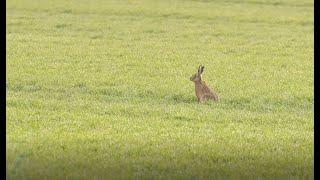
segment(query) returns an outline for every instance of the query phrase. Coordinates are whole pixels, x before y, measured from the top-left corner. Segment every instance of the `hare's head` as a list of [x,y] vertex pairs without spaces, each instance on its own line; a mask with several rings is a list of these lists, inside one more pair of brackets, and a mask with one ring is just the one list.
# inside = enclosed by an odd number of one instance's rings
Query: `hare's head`
[[192,75],[190,78],[190,80],[194,82],[201,81],[201,74],[202,74],[204,70],[204,66],[202,66],[200,65],[196,74]]

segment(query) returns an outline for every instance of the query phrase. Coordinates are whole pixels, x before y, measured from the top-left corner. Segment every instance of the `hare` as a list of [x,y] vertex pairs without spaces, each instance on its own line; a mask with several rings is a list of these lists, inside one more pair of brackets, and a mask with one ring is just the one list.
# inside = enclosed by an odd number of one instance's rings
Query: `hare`
[[216,102],[219,102],[219,98],[216,92],[215,92],[208,86],[206,82],[202,80],[202,76],[201,76],[204,70],[204,66],[202,66],[200,65],[197,73],[190,77],[190,80],[194,82],[195,84],[195,91],[198,101],[198,103],[201,103],[207,100],[212,100]]

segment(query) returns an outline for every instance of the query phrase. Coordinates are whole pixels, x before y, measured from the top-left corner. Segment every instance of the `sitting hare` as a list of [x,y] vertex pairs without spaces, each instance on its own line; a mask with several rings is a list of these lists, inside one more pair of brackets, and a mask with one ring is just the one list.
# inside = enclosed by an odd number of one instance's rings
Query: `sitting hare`
[[190,80],[194,82],[195,84],[195,89],[196,95],[198,99],[198,103],[201,103],[205,101],[210,99],[217,102],[219,101],[219,98],[217,94],[212,90],[210,88],[205,81],[202,80],[201,74],[202,74],[204,70],[204,66],[202,66],[200,65],[197,73],[190,77]]

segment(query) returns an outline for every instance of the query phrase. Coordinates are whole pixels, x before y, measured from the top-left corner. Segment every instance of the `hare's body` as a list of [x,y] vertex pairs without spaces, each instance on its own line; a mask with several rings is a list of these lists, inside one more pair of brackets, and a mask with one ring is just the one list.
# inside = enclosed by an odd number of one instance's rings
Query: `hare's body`
[[201,103],[207,100],[219,101],[219,97],[218,97],[217,93],[216,93],[210,88],[206,82],[202,80],[201,74],[203,73],[204,67],[205,66],[200,66],[197,73],[189,79],[195,83],[195,90],[197,98],[199,103]]
[[199,82],[195,82],[195,89],[196,95],[198,99],[199,102],[204,102],[202,101],[208,100],[219,101],[219,98],[217,94],[212,90],[210,88],[205,81],[201,81]]

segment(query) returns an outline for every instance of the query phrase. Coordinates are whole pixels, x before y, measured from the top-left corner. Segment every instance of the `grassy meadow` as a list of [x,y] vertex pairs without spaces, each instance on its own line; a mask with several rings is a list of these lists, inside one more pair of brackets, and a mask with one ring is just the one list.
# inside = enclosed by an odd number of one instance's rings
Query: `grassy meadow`
[[[6,11],[6,62],[7,66],[6,89],[6,137],[7,179],[194,179],[257,178],[278,179],[298,178],[313,179],[314,161],[314,86],[313,56],[314,48],[313,1],[308,0],[116,0],[7,0]],[[220,103],[197,104],[194,85],[189,79],[200,64],[205,66],[204,78],[220,97]]]

